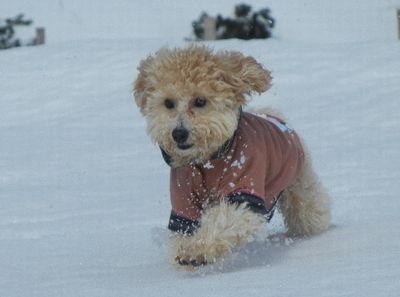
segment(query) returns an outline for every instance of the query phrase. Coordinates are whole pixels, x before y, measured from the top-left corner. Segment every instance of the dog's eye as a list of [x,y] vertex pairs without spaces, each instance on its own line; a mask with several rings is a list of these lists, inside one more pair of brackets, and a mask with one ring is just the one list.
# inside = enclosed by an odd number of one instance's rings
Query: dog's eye
[[198,108],[204,107],[207,103],[207,99],[203,97],[199,97],[194,100],[194,106],[196,107],[200,107]]
[[167,109],[173,109],[175,107],[175,103],[170,99],[165,99],[164,104]]

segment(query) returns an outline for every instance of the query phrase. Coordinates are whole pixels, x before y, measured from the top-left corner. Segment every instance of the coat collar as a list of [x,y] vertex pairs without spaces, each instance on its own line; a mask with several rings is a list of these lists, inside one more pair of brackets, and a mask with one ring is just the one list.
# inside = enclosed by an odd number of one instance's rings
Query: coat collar
[[[238,129],[239,125],[242,115],[242,107],[239,108],[238,117],[238,124],[235,131],[234,132],[233,136],[226,141],[211,157],[210,160],[214,160],[226,156],[231,149],[233,145]],[[173,159],[164,149],[160,147],[161,152],[164,160],[170,167],[172,167]]]

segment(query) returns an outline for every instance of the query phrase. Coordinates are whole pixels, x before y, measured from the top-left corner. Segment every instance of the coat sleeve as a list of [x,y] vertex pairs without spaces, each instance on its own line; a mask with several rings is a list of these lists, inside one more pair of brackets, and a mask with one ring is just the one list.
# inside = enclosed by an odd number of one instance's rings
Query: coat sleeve
[[196,179],[196,173],[189,167],[184,167],[182,168],[175,168],[171,169],[170,184],[170,195],[172,208],[168,228],[173,231],[187,234],[191,234],[199,225],[199,221],[201,214],[202,205],[198,193],[198,187],[197,183],[199,183]]

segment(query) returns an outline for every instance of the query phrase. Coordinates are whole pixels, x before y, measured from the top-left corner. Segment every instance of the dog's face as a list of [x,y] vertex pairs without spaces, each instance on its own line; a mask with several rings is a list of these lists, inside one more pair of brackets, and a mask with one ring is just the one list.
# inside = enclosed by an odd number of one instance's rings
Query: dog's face
[[190,47],[186,49],[174,50],[163,49],[142,61],[138,68],[139,74],[134,84],[134,93],[136,102],[148,122],[148,132],[151,137],[173,160],[172,166],[181,166],[193,162],[202,163],[209,159],[228,139],[232,137],[237,126],[238,117],[240,106],[246,103],[245,95],[255,92],[262,93],[269,88],[271,79],[269,72],[265,70],[253,58],[244,56],[237,52],[222,52],[214,54],[206,47]]

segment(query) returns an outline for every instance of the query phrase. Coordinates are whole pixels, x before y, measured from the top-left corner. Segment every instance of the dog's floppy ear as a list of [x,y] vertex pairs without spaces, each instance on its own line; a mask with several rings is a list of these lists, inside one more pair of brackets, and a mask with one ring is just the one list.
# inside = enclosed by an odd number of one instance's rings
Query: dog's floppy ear
[[153,57],[149,57],[141,61],[138,67],[139,74],[135,81],[133,85],[133,92],[137,106],[139,107],[141,112],[144,114],[147,98],[147,94],[149,90],[149,85],[148,78],[149,68],[153,61]]
[[262,93],[270,88],[272,78],[269,71],[265,69],[253,58],[249,56],[245,56],[238,52],[225,52],[219,54],[219,59],[222,63],[222,68],[224,72],[222,79],[227,83],[236,88],[238,93],[243,94],[249,94],[252,92]]

